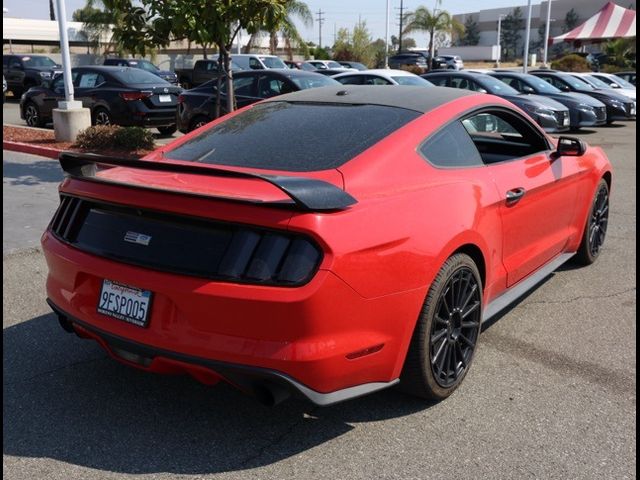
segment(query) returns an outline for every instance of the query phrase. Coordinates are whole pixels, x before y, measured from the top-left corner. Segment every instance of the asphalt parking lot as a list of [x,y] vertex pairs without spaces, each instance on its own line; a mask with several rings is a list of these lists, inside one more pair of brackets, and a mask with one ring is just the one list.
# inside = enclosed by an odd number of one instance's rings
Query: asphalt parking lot
[[[3,124],[14,125],[26,127],[27,126],[24,120],[20,118],[19,99],[15,99],[11,96],[8,96],[5,103],[3,105]],[[156,129],[151,129],[156,135],[156,145],[163,145],[183,135],[183,134],[178,131],[170,136],[160,136]],[[53,125],[51,124],[46,127],[52,129],[53,129]]]
[[474,364],[460,389],[444,402],[432,405],[391,390],[322,409],[294,399],[269,409],[225,385],[206,387],[186,377],[166,377],[139,372],[112,361],[96,344],[62,332],[44,300],[45,265],[37,240],[57,204],[55,186],[61,175],[56,162],[4,151],[3,160],[3,470],[5,479],[243,478],[360,479],[499,479],[532,478],[575,479],[636,479],[636,122],[629,122],[582,132],[579,136],[591,144],[603,146],[614,166],[610,224],[604,250],[598,261],[588,269],[566,265],[489,326],[481,336]]

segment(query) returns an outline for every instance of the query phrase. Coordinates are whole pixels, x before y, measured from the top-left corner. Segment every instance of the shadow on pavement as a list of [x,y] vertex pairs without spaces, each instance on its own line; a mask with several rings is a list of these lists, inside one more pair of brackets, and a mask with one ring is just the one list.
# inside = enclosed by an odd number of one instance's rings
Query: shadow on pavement
[[131,474],[167,472],[178,474],[207,474],[233,471],[271,464],[305,451],[344,434],[355,428],[348,423],[375,421],[408,415],[429,408],[429,404],[393,390],[382,392],[331,407],[319,408],[299,400],[289,400],[273,408],[264,407],[251,398],[222,383],[214,387],[206,387],[186,377],[172,377],[149,374],[121,365],[107,357],[97,344],[63,332],[52,313],[6,328],[3,333],[3,427],[4,454],[23,457],[45,457],[99,470]]
[[46,182],[59,183],[63,178],[63,174],[58,162],[53,160],[27,163],[22,163],[7,161],[3,161],[3,180],[8,180],[11,185],[35,185]]

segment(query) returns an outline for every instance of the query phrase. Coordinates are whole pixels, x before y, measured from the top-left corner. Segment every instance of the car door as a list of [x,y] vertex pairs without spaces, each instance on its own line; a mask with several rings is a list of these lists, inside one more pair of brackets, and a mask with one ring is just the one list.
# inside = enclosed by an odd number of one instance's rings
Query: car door
[[24,82],[25,73],[23,63],[19,57],[10,57],[8,64],[8,71],[6,77],[8,84],[14,86],[18,85],[22,86]]
[[50,116],[53,109],[58,107],[58,102],[64,100],[65,96],[64,79],[64,75],[59,75],[53,80],[51,82],[48,88],[44,87],[46,89],[43,95],[41,110],[41,114],[44,116]]
[[572,233],[571,221],[574,216],[580,178],[582,171],[575,157],[551,157],[552,150],[545,136],[525,119],[511,110],[495,109],[471,115],[462,122],[472,138],[491,174],[499,193],[504,199],[500,209],[503,225],[503,263],[507,273],[507,286],[513,285],[545,264],[563,251]]
[[242,76],[238,75],[234,80],[234,91],[237,107],[240,108],[254,103],[262,99],[257,94],[257,83],[258,75],[254,74]]

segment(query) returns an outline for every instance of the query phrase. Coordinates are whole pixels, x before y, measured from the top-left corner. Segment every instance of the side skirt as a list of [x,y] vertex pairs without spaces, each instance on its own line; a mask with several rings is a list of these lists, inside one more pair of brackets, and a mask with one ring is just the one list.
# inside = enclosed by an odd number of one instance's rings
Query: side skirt
[[557,256],[535,272],[508,289],[489,303],[485,308],[483,314],[482,323],[486,322],[513,303],[518,299],[545,279],[550,274],[576,254],[574,253],[564,253]]

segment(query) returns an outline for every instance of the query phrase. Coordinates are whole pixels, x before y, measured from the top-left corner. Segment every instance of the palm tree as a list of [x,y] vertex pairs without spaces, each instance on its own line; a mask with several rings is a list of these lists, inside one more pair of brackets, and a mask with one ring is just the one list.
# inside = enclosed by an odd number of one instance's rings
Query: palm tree
[[[273,18],[269,23],[264,26],[263,32],[268,32],[270,39],[270,53],[275,55],[278,45],[278,33],[285,39],[285,49],[290,60],[293,60],[293,52],[292,43],[297,44],[304,54],[308,55],[308,46],[298,31],[293,19],[296,17],[302,20],[303,24],[307,27],[311,27],[313,23],[313,16],[307,4],[301,1],[295,0],[286,0],[286,13],[281,17]],[[245,49],[245,53],[249,53],[252,47],[256,44],[261,32],[257,32],[251,36]]]
[[[430,60],[433,61],[435,47],[434,42],[434,38],[437,32],[452,33],[456,33],[461,36],[464,32],[464,26],[456,20],[445,10],[439,10],[436,8],[430,10],[426,7],[420,6],[413,12],[407,13],[405,18],[406,26],[403,33],[408,33],[416,31],[426,31],[429,35],[429,44]],[[436,7],[441,1],[437,0]]]

